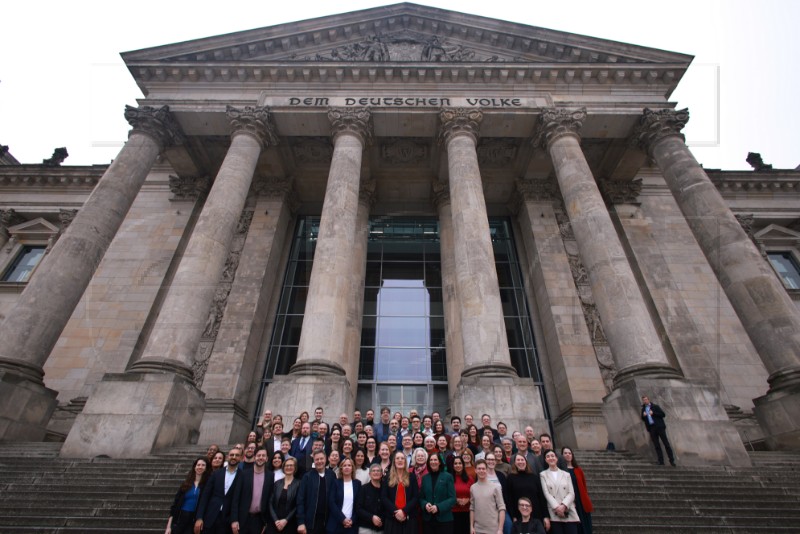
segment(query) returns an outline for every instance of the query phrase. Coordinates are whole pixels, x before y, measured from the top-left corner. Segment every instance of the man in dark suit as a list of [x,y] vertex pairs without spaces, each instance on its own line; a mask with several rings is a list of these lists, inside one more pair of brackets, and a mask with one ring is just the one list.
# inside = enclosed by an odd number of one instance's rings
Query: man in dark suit
[[234,448],[228,452],[228,466],[224,469],[219,469],[211,475],[201,495],[196,512],[196,520],[194,528],[195,534],[202,532],[214,534],[227,534],[231,532],[231,524],[230,517],[233,498],[233,487],[237,478],[241,472],[238,468],[242,453],[240,449]]
[[298,476],[301,477],[311,465],[312,457],[313,440],[311,437],[311,424],[307,422],[302,424],[300,437],[292,442],[289,454],[297,460],[298,464]]
[[267,452],[263,447],[256,452],[253,468],[245,471],[238,477],[233,489],[233,500],[230,517],[231,521],[231,527],[233,534],[260,534],[269,519],[269,502],[274,481],[273,473],[266,470]]
[[641,417],[651,437],[657,456],[659,465],[664,465],[664,459],[662,450],[658,440],[660,439],[666,450],[670,465],[674,467],[676,465],[672,449],[666,434],[665,413],[659,406],[650,402],[649,397],[645,395],[642,399]]
[[271,458],[274,453],[281,450],[281,442],[283,435],[283,426],[281,422],[276,422],[273,426],[273,432],[272,437],[265,441],[264,446],[267,451],[268,457]]
[[313,454],[313,462],[314,468],[304,475],[297,500],[297,508],[298,534],[324,534],[326,530],[326,524],[328,517],[328,497],[332,494],[333,486],[336,476],[331,469],[326,468],[326,456],[324,451],[318,451]]

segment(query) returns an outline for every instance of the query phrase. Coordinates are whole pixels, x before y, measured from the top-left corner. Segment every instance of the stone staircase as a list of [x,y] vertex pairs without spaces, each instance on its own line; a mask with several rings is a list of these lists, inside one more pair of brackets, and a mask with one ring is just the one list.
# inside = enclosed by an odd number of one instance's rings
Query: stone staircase
[[[595,505],[594,524],[596,534],[627,533],[694,533],[798,532],[800,520],[800,453],[751,452],[754,467],[745,469],[708,466],[703,468],[661,467],[628,453],[575,451],[588,478],[589,491]],[[201,453],[201,448],[182,448],[142,460],[114,460],[105,458],[74,460],[57,458],[60,443],[27,443],[23,444],[0,444],[0,533],[36,532],[44,534],[108,532],[128,534],[161,533],[164,529],[171,500],[193,459]]]

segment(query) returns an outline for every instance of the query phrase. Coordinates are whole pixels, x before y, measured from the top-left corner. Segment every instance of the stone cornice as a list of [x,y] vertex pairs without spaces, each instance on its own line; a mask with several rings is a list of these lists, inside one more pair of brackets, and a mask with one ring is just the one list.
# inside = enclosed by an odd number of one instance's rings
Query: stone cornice
[[707,174],[716,187],[723,193],[732,193],[741,191],[750,193],[756,192],[775,193],[773,192],[800,193],[800,171],[790,170],[775,170],[759,172],[749,171],[736,171],[706,170]]
[[295,82],[299,84],[335,84],[347,83],[368,86],[376,82],[384,82],[435,85],[442,82],[475,84],[489,82],[505,84],[534,83],[545,89],[549,85],[568,83],[601,86],[605,85],[624,86],[659,86],[669,90],[675,86],[686,68],[678,64],[664,65],[608,64],[532,63],[402,63],[382,63],[311,62],[295,65],[282,63],[244,63],[240,62],[220,63],[148,63],[128,65],[134,77],[142,83],[248,83],[274,83]]
[[39,164],[23,164],[11,166],[0,166],[0,188],[9,187],[76,187],[92,189],[107,170],[109,165],[80,166],[45,167]]

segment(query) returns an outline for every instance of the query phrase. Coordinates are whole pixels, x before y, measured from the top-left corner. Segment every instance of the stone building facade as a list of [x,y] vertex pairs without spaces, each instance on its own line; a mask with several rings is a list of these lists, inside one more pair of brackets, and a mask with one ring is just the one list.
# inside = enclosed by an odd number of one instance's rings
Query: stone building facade
[[0,440],[65,439],[62,455],[136,457],[177,444],[234,441],[252,426],[263,406],[286,415],[324,405],[329,413],[381,405],[458,414],[488,412],[514,429],[527,424],[555,432],[557,443],[599,449],[612,440],[620,449],[650,450],[638,413],[640,395],[648,394],[668,409],[671,438],[682,462],[747,465],[744,442],[789,449],[800,446],[800,316],[798,309],[800,242],[800,172],[757,165],[753,172],[706,171],[694,160],[680,133],[689,116],[668,100],[692,59],[684,55],[408,4],[401,4],[125,53],[123,58],[146,97],[124,112],[132,127],[128,141],[110,166],[62,167],[56,157],[40,165],[20,164],[4,149],[0,167],[0,263],[4,272],[0,295]]

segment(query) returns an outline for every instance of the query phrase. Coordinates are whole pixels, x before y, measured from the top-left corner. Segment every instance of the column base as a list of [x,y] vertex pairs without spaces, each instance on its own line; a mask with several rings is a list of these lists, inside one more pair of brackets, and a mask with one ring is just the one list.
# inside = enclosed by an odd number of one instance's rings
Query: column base
[[570,406],[554,419],[555,441],[559,448],[563,446],[568,446],[583,450],[605,450],[608,442],[608,432],[603,414],[601,403],[579,403]]
[[199,443],[206,444],[226,444],[244,441],[251,428],[246,410],[232,399],[206,399],[206,407],[200,427]]
[[522,430],[528,425],[532,425],[537,434],[549,431],[549,425],[545,416],[538,387],[529,379],[516,377],[498,376],[462,376],[453,399],[453,413],[460,415],[472,414],[478,422],[482,413],[491,415],[493,425],[503,420],[510,432],[517,429]]
[[778,390],[773,390],[761,397],[754,399],[754,413],[765,434],[765,440],[767,447],[771,450],[785,450],[789,449],[796,450],[800,449],[800,384],[795,386]]
[[641,419],[640,411],[642,395],[648,395],[654,403],[660,405],[667,413],[666,423],[668,437],[679,465],[727,465],[741,467],[750,466],[751,462],[737,431],[729,419],[717,394],[705,386],[678,379],[634,377],[619,386],[610,394],[605,397],[603,409],[610,441],[614,442],[617,448],[632,451],[647,457],[655,457],[654,447]]
[[114,458],[139,458],[170,447],[197,443],[205,406],[204,394],[189,380],[171,373],[109,373],[96,385],[83,410],[78,416],[61,450],[61,457],[90,458],[102,455]]
[[352,413],[355,403],[349,382],[345,376],[296,374],[275,376],[267,388],[263,405],[263,409],[271,409],[274,414],[282,414],[287,427],[291,427],[291,419],[304,410],[311,412],[318,406],[322,406],[327,414],[336,415],[343,412]]
[[0,441],[43,441],[45,436],[50,419],[57,406],[57,392],[31,380],[26,376],[15,373],[6,369],[0,368]]

